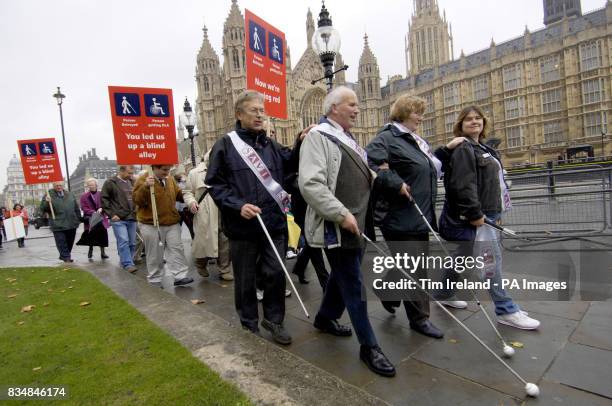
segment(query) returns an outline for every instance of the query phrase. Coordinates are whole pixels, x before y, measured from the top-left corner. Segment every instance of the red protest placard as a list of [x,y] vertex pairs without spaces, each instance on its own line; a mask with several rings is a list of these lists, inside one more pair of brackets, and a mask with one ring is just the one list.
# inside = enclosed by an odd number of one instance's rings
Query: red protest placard
[[43,139],[17,140],[23,171],[26,184],[34,184],[54,182],[63,180],[60,163],[54,138],[47,138]]
[[287,119],[286,77],[285,60],[285,34],[245,8],[245,36],[247,89],[256,90],[264,95],[265,100],[264,104],[266,113],[270,116],[282,119]]
[[117,160],[118,164],[144,164],[148,165],[161,164],[178,164],[178,155],[172,95],[172,89],[145,88],[108,86]]

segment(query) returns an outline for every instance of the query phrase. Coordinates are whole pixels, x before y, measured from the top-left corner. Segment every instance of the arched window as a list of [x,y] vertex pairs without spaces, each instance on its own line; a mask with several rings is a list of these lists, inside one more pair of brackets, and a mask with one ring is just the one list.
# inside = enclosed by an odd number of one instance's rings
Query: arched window
[[372,84],[372,80],[370,79],[368,79],[368,93],[370,96],[373,92]]
[[316,88],[306,94],[302,105],[302,109],[301,113],[303,128],[309,125],[318,123],[320,118],[323,113],[322,109],[323,101],[325,96],[325,92],[318,88]]
[[210,90],[209,82],[207,77],[205,77],[204,76],[203,81],[204,92],[209,92]]

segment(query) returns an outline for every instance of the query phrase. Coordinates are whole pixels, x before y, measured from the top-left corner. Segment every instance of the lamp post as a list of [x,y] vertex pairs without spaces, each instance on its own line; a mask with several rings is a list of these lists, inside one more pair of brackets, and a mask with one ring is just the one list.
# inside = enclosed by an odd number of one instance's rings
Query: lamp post
[[57,93],[53,94],[53,97],[56,98],[59,107],[61,126],[63,146],[65,162],[67,186],[69,191],[71,190],[70,181],[70,173],[68,163],[66,144],[64,128],[62,106],[63,100],[66,96],[61,93],[59,85],[57,88]]
[[348,69],[348,64],[334,72],[333,68],[335,57],[339,50],[341,44],[340,35],[336,29],[332,25],[331,17],[323,1],[317,24],[318,28],[313,35],[311,42],[312,47],[319,56],[324,69],[324,77],[310,82],[314,85],[318,80],[327,79],[327,88],[328,92],[332,89],[333,83],[333,78],[334,74],[340,71]]
[[190,143],[191,161],[192,165],[192,169],[195,168],[196,164],[195,150],[194,141],[194,137],[198,135],[196,132],[194,135],[195,120],[192,109],[190,104],[186,97],[184,104],[183,112],[179,118],[179,126],[187,130]]

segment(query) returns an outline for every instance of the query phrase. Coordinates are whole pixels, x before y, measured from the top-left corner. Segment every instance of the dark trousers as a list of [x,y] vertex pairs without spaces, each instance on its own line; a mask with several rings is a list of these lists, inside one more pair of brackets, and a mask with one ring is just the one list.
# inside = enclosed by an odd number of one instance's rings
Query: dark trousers
[[[415,257],[429,254],[429,234],[425,233],[421,234],[411,234],[382,230],[384,238],[392,256],[399,254],[403,256],[404,253]],[[409,292],[410,300],[403,300],[404,305],[408,319],[412,322],[418,322],[428,318],[430,314],[430,305],[428,296],[420,289],[416,289]],[[427,268],[420,267],[411,275],[416,280],[428,278]],[[391,270],[384,279],[387,280],[398,280],[406,277],[397,270]],[[399,301],[387,301],[391,306],[399,307]]]
[[377,345],[377,341],[368,318],[366,296],[361,273],[361,262],[363,255],[363,249],[347,249],[338,248],[334,249],[326,249],[325,252],[331,268],[331,272],[326,287],[318,314],[325,319],[335,320],[341,317],[346,308],[360,344],[371,347]]
[[73,247],[75,239],[76,233],[76,229],[71,229],[69,230],[57,231],[53,231],[56,246],[60,255],[60,259],[64,260],[71,258],[71,251]]
[[311,261],[315,270],[316,275],[323,290],[325,290],[329,277],[329,273],[327,272],[323,258],[323,253],[322,249],[310,247],[306,241],[302,250],[298,255],[292,272],[302,278],[304,278],[306,268],[309,261]]
[[[268,321],[279,324],[283,323],[285,312],[285,298],[284,294],[286,286],[285,276],[281,266],[265,235],[248,240],[238,240],[230,239],[230,252],[234,276],[235,307],[240,318],[242,325],[252,330],[257,329],[259,320],[258,311],[258,303],[256,295],[256,280],[259,279],[259,284],[264,292],[264,297],[262,302],[264,317]],[[286,238],[283,234],[279,236],[272,236],[275,246],[279,253],[283,253],[286,245]]]

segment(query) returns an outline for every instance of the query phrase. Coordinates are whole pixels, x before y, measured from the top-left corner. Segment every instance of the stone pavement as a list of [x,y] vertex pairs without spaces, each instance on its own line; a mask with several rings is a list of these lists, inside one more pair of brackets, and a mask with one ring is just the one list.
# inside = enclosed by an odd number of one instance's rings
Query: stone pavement
[[[134,276],[119,269],[111,230],[109,230],[111,260],[88,262],[85,247],[74,247],[75,266],[88,270],[149,318],[176,338],[197,357],[234,383],[258,404],[316,404],[513,405],[612,405],[612,301],[519,301],[523,309],[542,322],[540,331],[529,332],[498,325],[507,341],[517,341],[524,344],[508,362],[524,378],[539,385],[542,394],[538,399],[525,398],[523,385],[447,316],[432,304],[431,320],[446,332],[443,340],[434,340],[412,332],[402,308],[394,315],[389,314],[371,296],[368,305],[371,321],[382,349],[397,368],[397,377],[389,379],[372,374],[358,358],[359,346],[355,337],[339,338],[319,333],[311,326],[322,294],[311,267],[307,272],[308,285],[296,285],[312,317],[308,321],[294,296],[287,299],[286,325],[295,340],[289,347],[278,347],[262,329],[262,338],[242,331],[233,306],[233,283],[220,281],[214,269],[209,278],[202,278],[193,270],[194,283],[188,287],[173,288],[171,279],[166,279],[164,291],[147,286],[143,263]],[[0,253],[0,267],[17,266],[58,265],[57,255],[49,229],[32,230],[25,249],[16,249],[16,243],[7,243]],[[496,351],[502,351],[492,330],[474,304],[470,303],[468,310],[454,311],[455,315]],[[516,263],[516,269],[536,269],[540,277],[548,261],[547,255],[562,255],[558,253],[527,254],[520,252],[505,252],[505,261]],[[205,303],[197,305],[190,304],[192,299],[204,299]],[[609,255],[605,253],[600,259],[610,265]],[[189,253],[189,241],[184,239],[186,252]],[[349,323],[346,312],[341,322]],[[366,259],[375,253],[370,247]],[[288,260],[288,269],[294,261]]]

